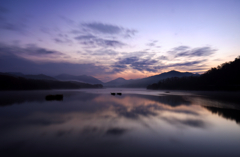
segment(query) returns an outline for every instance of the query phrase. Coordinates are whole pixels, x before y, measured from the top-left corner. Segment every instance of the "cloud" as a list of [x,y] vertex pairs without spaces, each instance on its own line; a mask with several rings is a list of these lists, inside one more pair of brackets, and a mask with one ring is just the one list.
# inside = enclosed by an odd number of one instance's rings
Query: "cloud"
[[125,71],[127,68],[128,70],[128,66],[127,65],[119,64],[116,64],[112,65],[112,67],[113,69],[109,72],[107,73],[112,74],[113,74]]
[[7,19],[9,18],[4,17],[4,13],[5,14],[9,12],[9,10],[5,8],[0,6],[0,29],[10,31],[14,31],[19,33],[24,34],[27,32],[26,29],[26,24],[24,20],[23,19],[17,22],[11,22]]
[[207,61],[205,60],[202,60],[198,61],[194,61],[188,62],[178,63],[166,65],[164,66],[165,68],[169,67],[173,67],[184,66],[190,66],[198,64]]
[[54,42],[61,44],[72,44],[73,42],[73,41],[69,39],[69,35],[68,35],[65,33],[59,33],[56,35],[55,36],[54,40],[53,38]]
[[185,46],[179,46],[174,48],[173,47],[173,51],[183,51],[190,48],[191,47]]
[[96,46],[105,47],[113,47],[111,48],[121,47],[125,45],[125,44],[121,42],[116,40],[112,40],[100,38],[96,36],[92,35],[81,35],[74,38],[79,41],[80,41],[80,44],[91,47],[98,47]]
[[145,45],[148,45],[146,46],[152,47],[156,46],[156,44],[158,41],[157,40],[153,40]]
[[28,52],[28,54],[35,55],[65,55],[62,53],[57,51],[53,51],[42,48],[34,47],[30,48],[32,47],[25,49],[26,52]]
[[67,43],[72,43],[72,41],[67,39],[62,39],[56,38],[53,40],[57,43],[62,43],[60,44]]
[[[122,72],[128,69],[132,69],[137,70],[141,72],[157,72],[162,70],[163,69],[173,68],[178,69],[186,69],[199,67],[202,64],[208,60],[204,58],[195,59],[191,59],[191,60],[186,62],[182,62],[176,59],[176,60],[173,59],[172,61],[176,61],[176,63],[169,63],[169,56],[171,59],[171,55],[167,56],[163,55],[159,56],[154,56],[157,54],[155,53],[151,53],[140,51],[138,52],[126,53],[122,53],[122,57],[118,58],[117,57],[117,62],[114,63],[111,67],[113,68],[111,72],[111,73],[115,73]],[[209,55],[209,51],[210,52],[216,51],[208,47],[197,48],[191,49],[187,46],[182,46],[178,47],[172,49],[174,50],[178,50],[174,52],[174,55],[177,55],[183,52],[180,51],[189,49],[189,53],[191,53],[186,57],[191,56],[204,56]]]
[[41,32],[46,34],[51,35],[51,30],[50,29],[45,27],[41,27],[40,30]]
[[78,23],[66,17],[62,16],[59,17],[70,26],[70,30],[64,31],[57,30],[61,33],[60,34],[56,34],[52,28],[52,30],[45,28],[41,28],[40,31],[51,36],[52,37],[54,42],[62,44],[63,43],[73,43],[76,41],[87,49],[92,48],[120,48],[126,45],[126,44],[120,41],[123,40],[123,39],[133,37],[137,31],[133,29],[126,28],[117,26],[117,25],[101,23],[102,22],[96,22],[80,23],[80,25],[76,25]]
[[162,56],[157,57],[157,59],[162,60],[168,60],[168,58],[167,57],[162,55]]
[[157,72],[160,70],[175,67],[173,68],[187,67],[191,67],[204,62],[207,60],[193,61],[189,62],[177,63],[165,65],[166,64],[161,65],[157,65],[158,61],[154,59],[150,59],[140,60],[140,59],[136,57],[131,57],[133,58],[126,58],[122,60],[121,60],[113,65],[113,69],[112,73],[115,73],[124,71],[129,68],[130,68],[143,72],[145,71],[150,72]]
[[205,47],[195,48],[191,49],[190,47],[186,46],[181,46],[173,48],[173,50],[169,51],[171,53],[175,55],[175,57],[200,57],[209,56],[216,52],[217,50],[218,49],[213,49],[210,47]]
[[128,69],[132,69],[137,70],[141,72],[147,71],[148,72],[157,72],[163,69],[172,68],[174,68],[173,67],[177,69],[181,67],[190,67],[195,66],[204,62],[207,61],[206,59],[189,61],[187,62],[181,62],[169,64],[160,62],[163,60],[167,60],[169,59],[165,56],[160,56],[156,58],[152,58],[155,56],[144,52],[139,53],[141,52],[136,53],[134,52],[132,53],[124,55],[127,57],[122,57],[117,59],[119,60],[112,65],[113,71],[112,69],[111,73],[115,73],[124,71]]
[[99,22],[94,22],[90,23],[84,23],[81,25],[90,31],[92,31],[96,33],[106,34],[113,35],[121,35],[121,34],[125,37],[130,37],[134,36],[137,31],[133,29],[129,29],[125,28],[110,24],[106,24]]
[[53,75],[57,75],[63,73],[71,74],[76,75],[76,74],[95,75],[105,74],[108,69],[107,67],[102,66],[98,66],[93,63],[83,64],[64,62],[51,62],[37,63],[27,59],[21,57],[22,54],[29,54],[40,57],[43,56],[48,57],[52,56],[52,57],[60,55],[60,56],[64,55],[63,53],[56,51],[49,50],[42,48],[32,46],[26,47],[28,48],[10,47],[0,45],[0,71],[3,72],[21,72],[27,74],[39,74],[41,73],[46,74],[51,76]]
[[112,56],[110,57],[115,56],[119,53],[117,52],[112,50],[106,49],[100,49],[95,51],[87,50],[86,49],[86,53],[81,53],[81,55],[85,55],[96,56]]
[[67,17],[63,16],[59,16],[60,18],[61,19],[66,22],[66,23],[70,25],[74,25],[75,23],[76,22],[71,19]]
[[158,70],[153,67],[150,67],[153,65],[157,63],[159,61],[152,59],[142,59],[139,57],[129,57],[127,58],[122,58],[124,59],[119,58],[119,61],[115,63],[112,67],[116,68],[113,70],[116,71],[123,71],[128,68],[126,67],[128,66],[134,69],[143,72],[141,71],[145,71],[156,72]]
[[30,44],[25,47],[14,46],[2,44],[0,44],[0,55],[1,53],[8,54],[22,55],[37,56],[56,56],[56,55],[60,56],[64,56],[65,54],[58,51],[48,50],[44,48],[40,48],[35,45]]
[[160,70],[170,68],[179,69],[185,67],[191,67],[195,66],[194,67],[198,65],[199,64],[203,63],[208,60],[198,60],[198,61],[182,62],[182,63],[166,64],[161,63],[162,65],[153,66],[149,71],[156,72]]
[[56,62],[58,63],[50,62],[38,64],[29,60],[13,55],[6,55],[8,56],[3,55],[5,56],[0,56],[0,71],[3,72],[20,72],[28,74],[37,74],[41,73],[46,74],[51,76],[53,75],[57,75],[63,73],[71,74],[75,75],[78,74],[95,75],[104,74],[107,69],[108,68],[106,68],[102,66],[97,66],[94,64],[78,64],[63,62]]
[[92,23],[87,23],[81,24],[84,26],[94,31],[95,31],[106,34],[117,34],[121,33],[122,30],[123,29],[119,27],[114,25],[108,24],[106,24],[94,22]]
[[153,65],[158,62],[157,60],[149,59],[144,59],[146,60],[142,60],[132,63],[131,66],[132,68],[140,71],[158,72],[156,71],[158,71],[158,69],[150,67],[152,65]]
[[120,59],[118,63],[121,64],[131,64],[140,60],[139,59],[138,57],[128,57],[130,58],[126,58]]
[[130,38],[134,36],[138,31],[134,29],[125,29],[124,37],[126,38]]
[[22,22],[16,23],[11,23],[4,19],[1,19],[0,22],[0,29],[5,30],[18,32],[22,34],[25,34],[26,32],[25,27],[26,29],[26,25]]

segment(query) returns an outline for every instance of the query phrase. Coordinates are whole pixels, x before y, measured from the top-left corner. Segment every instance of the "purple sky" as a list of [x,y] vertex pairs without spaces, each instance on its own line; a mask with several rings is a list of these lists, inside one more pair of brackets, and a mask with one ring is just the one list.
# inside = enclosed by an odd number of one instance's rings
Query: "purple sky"
[[41,73],[53,76],[64,73],[76,75],[80,75],[84,74],[93,76],[103,81],[107,81],[119,77],[123,77],[127,79],[144,77],[157,74],[171,70],[185,71],[202,73],[210,68],[227,61],[231,61],[239,55],[240,45],[240,0],[234,0],[141,0],[49,0],[0,0],[0,72],[21,72],[27,74],[37,74]]

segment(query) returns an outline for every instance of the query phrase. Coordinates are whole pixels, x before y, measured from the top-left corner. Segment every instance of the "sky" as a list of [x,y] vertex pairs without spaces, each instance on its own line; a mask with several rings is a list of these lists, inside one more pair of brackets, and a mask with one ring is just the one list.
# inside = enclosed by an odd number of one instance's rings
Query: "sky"
[[240,0],[234,0],[127,0],[0,0],[0,72],[21,72],[25,74],[43,74],[54,76],[61,74],[82,75],[88,75],[93,76],[105,82],[120,77],[127,79],[143,78],[172,70],[177,70],[183,72],[203,73],[212,67],[215,67],[225,62],[231,61],[239,56],[240,44]]

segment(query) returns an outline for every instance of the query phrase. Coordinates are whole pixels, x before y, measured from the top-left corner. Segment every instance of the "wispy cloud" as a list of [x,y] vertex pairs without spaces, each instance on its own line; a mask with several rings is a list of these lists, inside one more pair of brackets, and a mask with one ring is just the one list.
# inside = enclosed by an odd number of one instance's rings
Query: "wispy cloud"
[[53,40],[57,43],[62,43],[60,44],[67,43],[72,43],[72,41],[68,39],[62,39],[56,38]]
[[6,8],[0,6],[0,29],[3,30],[8,31],[12,31],[17,32],[21,34],[25,34],[27,33],[26,28],[27,27],[25,22],[24,19],[22,19],[18,21],[9,21],[7,17],[5,17],[10,11]]
[[159,41],[155,40],[151,40],[150,42],[146,44],[147,46],[152,47],[156,46],[156,43]]
[[102,48],[104,49],[100,49],[93,51],[89,50],[85,50],[87,51],[83,53],[84,52],[80,52],[82,56],[83,55],[98,56],[112,56],[110,57],[118,55],[118,52],[108,49],[106,49]]
[[60,18],[68,24],[71,25],[75,25],[77,23],[75,21],[65,16],[59,16]]
[[114,71],[123,71],[129,67],[136,70],[143,72],[144,71],[156,72],[157,70],[153,65],[157,63],[159,61],[152,59],[142,59],[139,57],[130,57],[126,58],[119,58],[118,62],[117,62],[111,67],[114,67]]
[[82,26],[86,29],[91,32],[98,33],[114,35],[123,35],[125,37],[130,37],[134,36],[137,31],[133,29],[123,28],[125,27],[120,27],[116,25],[109,24],[105,24],[100,22],[93,22],[89,23],[83,23]]
[[3,44],[1,42],[0,47],[0,53],[9,54],[22,55],[39,56],[39,57],[42,56],[63,56],[61,55],[65,56],[65,54],[61,52],[52,50],[50,50],[43,48],[37,47],[37,46],[33,44],[25,46],[26,47],[15,46]]
[[174,50],[171,50],[175,52],[178,51],[183,51],[191,48],[187,46],[179,46],[172,49]]
[[111,48],[121,47],[125,45],[125,44],[117,40],[112,40],[100,38],[96,36],[92,35],[81,35],[74,38],[79,41],[81,42],[79,43],[86,46],[95,47],[113,47]]
[[217,51],[217,49],[212,49],[212,48],[207,46],[207,47],[191,48],[187,46],[179,46],[174,48],[170,51],[168,52],[174,54],[175,57],[202,57],[209,56],[211,55]]
[[171,64],[162,66],[162,68],[174,67],[187,66],[192,66],[197,64],[202,63],[208,60],[201,60],[197,61],[186,62]]
[[[53,75],[57,75],[63,73],[65,73],[75,75],[82,75],[82,74],[94,76],[98,75],[102,75],[105,74],[108,69],[108,68],[105,67],[100,65],[99,66],[94,64],[94,63],[83,64],[64,62],[45,62],[40,64],[27,59],[21,57],[11,53],[6,53],[8,54],[0,54],[0,71],[3,72],[21,72],[27,74],[39,74],[41,73],[46,74],[51,76]],[[49,51],[43,50],[45,49],[41,49],[36,53],[45,54],[50,54],[54,53],[56,52]]]
[[24,22],[22,21],[17,22],[13,23],[8,21],[4,18],[0,18],[0,29],[4,30],[17,32],[22,34],[26,34],[26,26]]
[[[167,52],[166,55],[156,56],[155,53],[150,53],[142,51],[129,53],[125,52],[119,52],[111,49],[112,47],[120,45],[110,45],[106,42],[99,42],[99,38],[93,35],[89,34],[76,37],[76,40],[82,42],[90,42],[90,45],[94,45],[99,44],[101,48],[93,50],[86,49],[77,53],[77,55],[81,55],[81,58],[85,60],[87,64],[82,64],[70,63],[70,61],[63,61],[65,57],[68,57],[68,55],[60,51],[50,50],[33,44],[25,46],[13,46],[4,44],[0,44],[0,52],[1,60],[5,60],[3,61],[1,66],[6,68],[2,68],[3,71],[16,71],[13,69],[20,69],[24,72],[30,71],[31,73],[34,71],[38,73],[45,72],[47,74],[51,73],[49,71],[56,73],[56,72],[63,73],[71,73],[75,72],[83,74],[96,75],[96,74],[103,75],[112,75],[127,71],[137,72],[144,73],[157,73],[163,70],[171,69],[180,70],[201,70],[205,68],[206,63],[208,60],[206,57],[194,58],[189,59],[189,61],[185,61],[176,56],[182,53],[178,51],[174,55],[176,57],[170,60]],[[189,49],[187,56],[180,55],[181,57],[198,56],[206,56],[210,50],[212,53],[212,49],[203,47],[202,49],[198,48]],[[44,59],[44,61],[41,66],[31,61],[36,59],[40,61]],[[57,58],[63,62],[61,63],[56,61],[52,61],[47,58]],[[187,49],[182,47],[177,50]],[[60,40],[55,42],[61,42]],[[25,66],[26,70],[23,70]]]
[[155,59],[164,60],[168,60],[168,58],[169,57],[165,56],[162,55],[158,57]]
[[94,22],[92,23],[85,23],[81,25],[83,26],[97,32],[109,34],[117,34],[121,33],[122,29],[122,28],[119,27],[114,25],[108,24],[106,24]]
[[190,57],[199,56],[197,57],[202,56],[209,56],[213,54],[213,53],[217,51],[216,49],[213,49],[209,47],[203,47],[201,48],[196,48],[189,51],[181,52],[176,55],[176,57],[181,57],[186,56]]

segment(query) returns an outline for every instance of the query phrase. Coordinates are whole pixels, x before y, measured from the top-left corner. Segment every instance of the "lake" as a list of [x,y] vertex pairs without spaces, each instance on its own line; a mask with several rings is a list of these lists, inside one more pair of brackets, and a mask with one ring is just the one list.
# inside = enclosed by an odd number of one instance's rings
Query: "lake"
[[[240,157],[240,104],[238,96],[239,93],[207,92],[170,91],[170,92],[141,89],[107,88],[109,89],[56,90],[42,91],[14,91],[0,92],[0,156],[80,156],[110,156],[114,157],[121,156],[210,156],[223,156]],[[51,94],[63,94],[63,100],[59,101],[47,101],[45,97]],[[111,95],[110,92],[121,92],[123,95]]]

